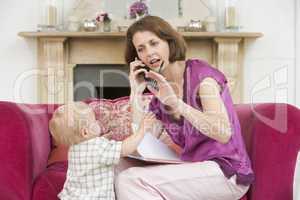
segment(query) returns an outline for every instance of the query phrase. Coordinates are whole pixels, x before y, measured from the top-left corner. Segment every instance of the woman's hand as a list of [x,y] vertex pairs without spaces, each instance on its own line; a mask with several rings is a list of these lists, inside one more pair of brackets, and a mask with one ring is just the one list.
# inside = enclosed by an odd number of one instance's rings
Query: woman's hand
[[155,116],[153,113],[149,112],[144,115],[140,125],[139,126],[138,130],[123,141],[122,146],[121,155],[124,156],[128,155],[134,152],[135,151],[137,147],[144,137],[145,133],[149,130],[155,121]]
[[164,104],[171,107],[172,109],[176,110],[177,108],[178,103],[179,99],[176,95],[173,89],[170,84],[162,75],[152,71],[148,71],[150,72],[146,72],[146,77],[149,78],[150,78],[156,81],[157,85],[155,86],[151,84],[147,84],[147,88]]
[[152,133],[152,130],[155,125],[155,124],[157,121],[155,116],[154,113],[150,112],[149,112],[144,115],[139,128],[140,129],[139,132],[144,132],[142,133],[148,132]]
[[130,70],[129,79],[130,83],[131,91],[135,93],[140,94],[144,91],[146,87],[146,83],[145,79],[141,76],[141,73],[145,73],[148,71],[145,69],[140,67],[144,67],[145,65],[144,63],[136,58],[135,61],[131,62],[130,65]]

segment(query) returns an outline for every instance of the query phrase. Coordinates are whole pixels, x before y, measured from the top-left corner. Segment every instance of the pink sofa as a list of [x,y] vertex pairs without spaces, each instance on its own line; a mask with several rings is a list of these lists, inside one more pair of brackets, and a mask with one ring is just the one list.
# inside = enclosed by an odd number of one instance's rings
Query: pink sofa
[[[57,199],[56,195],[61,190],[65,178],[66,168],[66,162],[55,162],[47,166],[48,157],[51,151],[52,143],[48,130],[48,121],[56,105],[35,105],[17,104],[9,102],[0,102],[0,159],[1,163],[0,178],[0,200],[52,200]],[[251,159],[256,176],[255,181],[247,195],[247,200],[292,200],[294,170],[297,153],[300,149],[300,110],[288,104],[277,104],[269,103],[267,104],[246,104],[236,105],[247,149]]]

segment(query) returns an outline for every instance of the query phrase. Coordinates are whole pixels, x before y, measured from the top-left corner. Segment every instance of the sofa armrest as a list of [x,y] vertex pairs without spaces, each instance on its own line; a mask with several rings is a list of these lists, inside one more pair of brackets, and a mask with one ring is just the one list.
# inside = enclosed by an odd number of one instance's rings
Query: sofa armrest
[[46,167],[48,157],[50,150],[50,137],[48,129],[48,123],[49,117],[47,105],[29,105],[6,102],[0,102],[0,158],[1,162],[0,169],[0,199],[13,200],[31,200],[31,195],[32,187],[34,180]]
[[254,116],[252,134],[251,149],[250,156],[255,174],[255,182],[251,188],[250,199],[261,200],[266,199],[279,200],[283,199],[292,200],[293,190],[293,179],[295,168],[297,153],[300,149],[300,122],[299,124],[300,116],[300,110],[293,106],[286,104],[266,103],[262,104],[252,105],[252,112]]

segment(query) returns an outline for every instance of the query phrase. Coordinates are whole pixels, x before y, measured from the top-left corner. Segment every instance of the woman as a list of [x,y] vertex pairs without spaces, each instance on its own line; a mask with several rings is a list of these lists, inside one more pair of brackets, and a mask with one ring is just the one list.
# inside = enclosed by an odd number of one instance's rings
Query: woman
[[[191,60],[185,60],[186,46],[182,37],[163,19],[153,16],[147,16],[132,24],[127,31],[126,61],[130,67],[131,101],[132,105],[133,123],[138,124],[141,111],[138,106],[141,95],[147,87],[154,96],[148,108],[156,114],[156,118],[172,139],[177,144],[182,148],[181,159],[190,163],[175,165],[158,165],[143,167],[134,167],[121,172],[117,179],[116,186],[117,195],[119,200],[136,200],[140,199],[147,200],[188,200],[213,199],[232,200],[241,198],[247,191],[254,178],[249,159],[242,140],[239,122],[229,92],[226,79],[222,73],[205,62],[197,59]],[[148,66],[151,70],[147,71],[144,66]]]

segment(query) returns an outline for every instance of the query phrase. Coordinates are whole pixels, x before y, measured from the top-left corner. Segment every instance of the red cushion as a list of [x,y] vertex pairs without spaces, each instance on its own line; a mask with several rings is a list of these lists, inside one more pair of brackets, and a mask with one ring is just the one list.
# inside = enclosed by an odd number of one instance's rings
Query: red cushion
[[93,108],[94,112],[95,110],[96,118],[104,134],[105,133],[111,132],[115,134],[125,135],[129,135],[131,133],[130,128],[131,119],[130,112],[129,97],[124,97],[113,100],[103,99],[101,99],[90,102],[89,105]]

